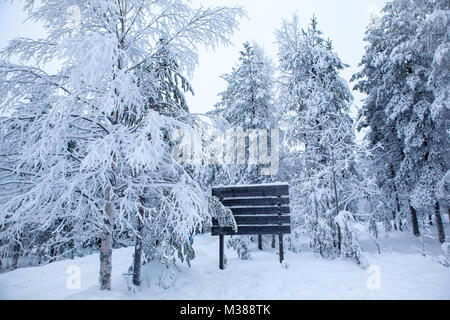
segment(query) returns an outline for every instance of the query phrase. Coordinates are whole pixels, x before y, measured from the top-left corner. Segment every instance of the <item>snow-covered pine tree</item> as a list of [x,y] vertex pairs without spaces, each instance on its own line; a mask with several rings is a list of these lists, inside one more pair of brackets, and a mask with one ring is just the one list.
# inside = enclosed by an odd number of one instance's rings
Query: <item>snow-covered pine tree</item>
[[233,67],[232,73],[221,76],[227,82],[227,87],[225,91],[220,93],[221,101],[216,104],[216,112],[222,117],[227,120],[232,127],[240,127],[245,130],[258,128],[265,129],[270,129],[273,124],[273,116],[272,111],[274,78],[273,77],[274,68],[271,61],[264,53],[263,49],[255,43],[251,44],[247,42],[243,44],[244,48],[240,53],[238,66]]
[[[264,53],[263,49],[254,43],[245,42],[244,48],[240,53],[239,62],[233,69],[231,73],[221,76],[227,83],[226,90],[220,93],[221,101],[216,104],[216,109],[209,115],[222,117],[228,124],[228,128],[240,132],[250,133],[256,136],[258,129],[265,129],[269,135],[269,130],[274,128],[275,120],[273,111],[274,91],[274,67],[271,61]],[[249,162],[250,152],[250,135],[245,140],[245,164],[230,165],[228,180],[216,182],[223,184],[252,184],[269,182],[273,181],[273,177],[261,173],[261,168],[264,164],[259,163],[253,164]],[[250,258],[249,250],[251,246],[250,237],[239,237],[230,239],[228,245],[236,249],[240,257],[244,259]],[[258,241],[261,246],[262,237],[258,236]],[[238,148],[239,141],[234,148]],[[270,145],[267,151],[271,152]],[[258,143],[256,139],[252,141]]]
[[[125,0],[115,1],[39,1],[27,0],[25,6],[31,19],[43,22],[48,35],[44,40],[17,39],[1,52],[0,73],[0,112],[9,114],[5,120],[18,128],[29,126],[28,130],[16,130],[19,149],[2,163],[2,171],[13,173],[5,181],[9,184],[20,184],[26,178],[27,183],[19,187],[17,192],[1,202],[2,243],[7,244],[20,239],[19,235],[28,230],[44,230],[54,223],[53,237],[61,236],[63,242],[69,242],[76,235],[101,237],[100,268],[100,289],[111,289],[112,227],[134,231],[133,222],[142,207],[141,196],[149,188],[155,191],[165,209],[158,217],[160,222],[172,226],[171,230],[162,229],[172,233],[173,245],[183,257],[189,253],[183,250],[191,232],[202,222],[202,215],[207,214],[204,193],[196,181],[170,157],[170,148],[165,137],[165,132],[185,124],[147,108],[146,102],[151,94],[158,101],[158,93],[140,87],[136,71],[139,67],[157,60],[162,38],[163,46],[176,54],[176,60],[182,70],[191,71],[197,62],[197,46],[228,43],[228,38],[237,26],[236,18],[243,15],[242,9],[225,7],[193,8],[181,0],[159,1]],[[68,15],[60,14],[76,4],[82,17],[77,27],[67,23]],[[54,62],[58,57],[60,66],[55,74],[46,73],[45,63]],[[69,234],[63,229],[66,224],[73,228]],[[19,65],[10,61],[12,57],[19,59]],[[129,118],[141,119],[130,123]]]
[[444,52],[448,51],[449,35],[449,1],[427,1],[419,0],[411,1],[395,0],[387,3],[380,16],[369,25],[365,39],[368,43],[362,62],[362,71],[356,74],[353,79],[359,80],[355,88],[369,95],[362,108],[363,126],[371,127],[367,137],[372,144],[381,146],[378,157],[379,161],[374,164],[382,182],[383,177],[389,177],[392,182],[392,189],[384,188],[387,193],[394,191],[393,211],[399,211],[401,201],[404,207],[409,207],[414,235],[420,235],[417,211],[434,212],[440,241],[446,241],[442,223],[437,186],[448,170],[448,138],[445,127],[448,116],[448,79],[449,69],[444,66],[450,63]]
[[[194,258],[194,251],[191,243],[177,237],[177,231],[173,228],[179,228],[179,224],[173,224],[173,220],[185,207],[178,205],[179,198],[169,196],[171,192],[170,188],[148,187],[141,196],[141,206],[136,224],[137,232],[133,265],[131,269],[133,273],[133,285],[140,285],[140,278],[141,262],[145,263],[151,260],[156,260],[169,269],[179,259],[188,263]],[[140,88],[146,92],[156,92],[156,95],[150,94],[146,102],[147,110],[154,110],[164,117],[172,119],[175,126],[164,128],[164,141],[171,148],[179,141],[172,141],[177,129],[184,129],[192,132],[194,125],[205,126],[199,117],[189,114],[189,110],[184,94],[187,92],[194,93],[191,84],[183,74],[175,54],[160,41],[157,57],[151,64],[145,64],[136,72]],[[208,189],[209,183],[202,183],[209,178],[211,170],[205,160],[207,156],[207,150],[202,150],[200,163],[193,165],[189,163],[178,163],[178,170],[172,173],[165,168],[161,168],[160,175],[169,177],[171,181],[185,180],[185,188],[193,187],[198,192],[201,187],[201,197],[210,192]],[[193,235],[201,230],[202,226],[199,223],[186,234]],[[209,216],[201,215],[202,223],[209,222]],[[198,211],[212,211],[204,208],[197,208]],[[149,175],[145,171],[141,173],[144,177]],[[205,141],[201,141],[203,149],[205,149]]]
[[[218,116],[224,119],[228,122],[228,128],[246,131],[251,130],[262,129],[271,130],[275,124],[274,119],[273,108],[274,94],[273,90],[274,84],[274,79],[273,75],[274,69],[273,65],[269,58],[265,56],[263,49],[256,44],[252,44],[245,42],[244,49],[240,53],[239,61],[238,65],[234,67],[231,73],[221,76],[227,82],[227,87],[225,91],[220,94],[222,100],[215,105],[216,109],[209,114]],[[243,166],[238,164],[232,180],[228,182],[233,184],[246,183],[260,183],[270,181],[271,177],[262,175],[260,171],[260,165],[251,165]],[[245,159],[248,160],[248,153]]]
[[390,207],[388,212],[390,221],[395,229],[402,230],[402,218],[403,208],[401,198],[404,194],[401,184],[401,178],[399,173],[399,169],[404,157],[402,140],[397,136],[395,127],[383,110],[383,106],[387,104],[386,99],[385,90],[371,91],[373,86],[380,82],[382,70],[377,63],[381,63],[381,60],[373,60],[369,63],[369,59],[380,58],[381,56],[371,56],[386,49],[388,42],[377,25],[376,16],[369,24],[365,40],[371,43],[366,49],[366,53],[362,60],[361,64],[365,64],[371,66],[360,73],[354,75],[352,81],[359,79],[365,74],[371,73],[368,79],[361,80],[355,85],[355,89],[369,94],[364,101],[364,107],[359,111],[358,120],[359,118],[358,129],[370,128],[366,134],[366,138],[370,143],[370,147],[373,148],[373,157],[367,160],[371,162],[371,167],[374,169],[367,173],[376,178],[380,189],[384,191],[387,202]]
[[345,66],[332,48],[331,41],[324,40],[321,32],[317,27],[317,20],[313,16],[308,30],[302,30],[297,16],[295,14],[292,21],[284,21],[281,27],[276,33],[279,48],[280,76],[280,94],[282,125],[286,131],[286,142],[294,150],[302,147],[303,165],[302,170],[291,184],[301,203],[294,214],[304,218],[294,220],[304,220],[311,235],[311,245],[314,251],[326,257],[333,257],[340,254],[341,238],[340,226],[334,220],[342,210],[348,210],[351,202],[357,194],[358,179],[354,166],[356,148],[353,122],[349,114],[350,103],[353,99],[350,90],[345,80],[338,75]]
[[[425,19],[419,19],[420,23],[414,40],[407,44],[410,48],[415,50],[418,56],[418,66],[412,68],[416,77],[408,77],[407,82],[413,83],[413,79],[425,82],[423,93],[426,106],[413,107],[412,110],[416,115],[408,119],[408,123],[402,131],[402,135],[408,143],[405,144],[407,156],[414,158],[415,165],[409,170],[420,170],[421,174],[413,192],[414,201],[419,208],[433,216],[433,212],[438,233],[438,239],[442,245],[446,239],[441,213],[441,203],[444,199],[439,189],[440,183],[444,178],[449,169],[450,143],[448,133],[448,121],[450,114],[450,1],[440,0],[419,2],[416,5],[419,12],[424,11]],[[417,85],[412,85],[410,89],[417,90]],[[400,116],[404,117],[404,110]]]
[[[130,125],[138,125],[142,120],[142,116],[149,110],[153,110],[162,116],[183,119],[182,123],[190,127],[193,121],[191,118],[184,94],[186,92],[194,93],[188,80],[182,74],[182,70],[177,61],[176,55],[171,52],[169,47],[166,46],[164,39],[160,39],[157,45],[155,59],[143,64],[134,70],[138,84],[144,95],[148,94],[145,100],[144,114],[140,115],[133,114],[127,114]],[[153,188],[144,188],[144,194],[139,195],[141,207],[138,210],[139,214],[136,217],[136,237],[133,264],[130,270],[133,274],[132,283],[137,286],[141,285],[141,264],[147,260],[158,259],[167,260],[164,255],[159,255],[162,251],[154,248],[166,243],[161,235],[160,231],[156,231],[161,225],[151,219],[156,214],[165,215],[159,211],[165,211],[159,206],[160,198]],[[168,127],[164,134],[165,142],[170,146],[172,142],[169,139],[174,135]],[[146,176],[148,173],[142,171],[141,175]],[[172,246],[172,252],[177,250]],[[169,251],[170,247],[164,250]]]

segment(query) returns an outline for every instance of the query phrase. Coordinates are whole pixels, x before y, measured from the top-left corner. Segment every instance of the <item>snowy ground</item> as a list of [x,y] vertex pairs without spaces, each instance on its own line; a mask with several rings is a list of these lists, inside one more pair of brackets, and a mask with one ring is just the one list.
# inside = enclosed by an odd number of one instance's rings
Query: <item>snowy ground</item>
[[[133,248],[116,249],[113,254],[113,290],[109,292],[102,292],[97,288],[99,260],[98,254],[72,260],[61,261],[38,267],[21,268],[11,272],[0,274],[0,299],[264,299],[450,299],[450,269],[439,264],[436,260],[436,256],[439,252],[439,246],[434,244],[436,240],[430,240],[427,248],[431,254],[425,257],[417,253],[420,243],[417,239],[407,233],[390,233],[391,245],[383,244],[384,251],[380,256],[376,251],[375,246],[368,240],[363,241],[366,259],[380,271],[380,289],[368,289],[367,282],[371,274],[355,265],[352,261],[343,259],[327,260],[315,256],[308,252],[297,253],[286,252],[287,269],[281,267],[275,249],[269,248],[261,252],[252,252],[252,260],[242,262],[231,249],[227,250],[228,263],[225,271],[218,270],[218,238],[207,235],[195,237],[196,258],[189,269],[186,265],[179,265],[180,271],[173,271],[175,278],[171,281],[170,272],[163,272],[160,266],[154,265],[148,266],[143,278],[144,288],[134,293],[127,291],[127,281],[124,275],[130,265]],[[67,282],[72,283],[74,270],[80,270],[80,289],[68,289]],[[161,283],[175,283],[166,290],[160,286]]]

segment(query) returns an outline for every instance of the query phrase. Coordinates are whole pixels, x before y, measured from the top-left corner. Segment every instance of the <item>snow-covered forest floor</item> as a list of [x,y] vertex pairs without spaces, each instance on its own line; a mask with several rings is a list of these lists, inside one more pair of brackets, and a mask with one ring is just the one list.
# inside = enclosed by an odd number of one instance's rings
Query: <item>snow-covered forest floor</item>
[[[184,264],[179,266],[179,270],[162,271],[161,265],[152,264],[144,266],[142,288],[133,293],[128,290],[127,280],[125,275],[132,260],[133,248],[114,249],[113,258],[112,291],[100,291],[98,283],[99,255],[94,254],[73,260],[65,260],[38,267],[21,268],[10,272],[0,274],[0,299],[189,299],[443,299],[450,299],[450,270],[437,262],[437,257],[441,252],[437,239],[427,239],[425,248],[427,253],[426,258],[419,253],[422,247],[420,240],[407,232],[393,232],[381,242],[382,254],[378,254],[376,247],[370,239],[362,239],[361,244],[368,263],[380,271],[380,289],[368,289],[367,280],[374,274],[357,266],[353,261],[346,259],[329,260],[318,257],[307,251],[298,253],[286,251],[287,270],[278,263],[277,249],[267,248],[259,252],[252,252],[252,259],[247,261],[239,260],[235,251],[231,249],[226,249],[227,265],[224,271],[218,269],[218,238],[207,234],[196,237],[194,245],[196,256],[190,268]],[[80,289],[68,289],[67,284],[74,265],[80,268]],[[445,231],[450,231],[448,222]],[[169,286],[166,290],[162,286]]]

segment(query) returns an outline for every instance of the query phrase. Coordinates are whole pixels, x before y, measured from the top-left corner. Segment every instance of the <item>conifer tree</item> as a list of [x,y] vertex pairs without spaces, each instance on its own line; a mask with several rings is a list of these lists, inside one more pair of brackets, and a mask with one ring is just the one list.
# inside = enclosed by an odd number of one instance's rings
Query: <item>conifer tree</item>
[[[440,210],[441,197],[438,191],[438,185],[448,170],[448,156],[449,142],[445,127],[448,116],[448,66],[448,56],[444,53],[448,51],[449,35],[449,1],[428,1],[418,0],[412,1],[394,0],[386,4],[381,15],[369,25],[365,39],[368,43],[365,54],[361,62],[362,70],[352,78],[358,81],[355,88],[367,94],[361,114],[363,118],[362,126],[370,128],[367,138],[372,144],[380,147],[374,167],[378,173],[380,184],[388,195],[392,190],[392,211],[400,213],[400,206],[409,208],[413,233],[419,237],[418,210],[429,215],[434,211],[440,241],[444,243],[445,237]],[[382,181],[386,176],[390,182],[391,188]]]
[[[297,214],[303,218],[311,235],[311,245],[313,250],[326,257],[332,257],[341,254],[342,234],[341,225],[334,220],[347,210],[355,195],[355,187],[358,183],[358,177],[354,166],[356,149],[353,122],[349,114],[350,104],[353,98],[345,80],[340,77],[339,72],[346,66],[333,50],[331,41],[323,38],[315,17],[311,19],[310,26],[305,30],[301,29],[297,15],[290,21],[284,21],[281,27],[276,34],[279,46],[279,56],[281,77],[280,92],[282,111],[282,125],[286,130],[286,140],[292,149],[302,147],[303,164],[297,179],[292,182],[298,193],[300,203]],[[359,247],[354,247],[356,254],[359,257]],[[348,218],[339,221],[350,221]]]

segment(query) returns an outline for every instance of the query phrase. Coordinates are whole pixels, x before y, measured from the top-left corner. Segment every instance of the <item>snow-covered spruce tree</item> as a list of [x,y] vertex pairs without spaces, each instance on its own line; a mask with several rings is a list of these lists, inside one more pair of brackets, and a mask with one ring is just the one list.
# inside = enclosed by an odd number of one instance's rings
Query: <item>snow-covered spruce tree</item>
[[[264,53],[263,49],[256,44],[245,42],[240,53],[238,64],[233,69],[231,73],[221,76],[227,83],[226,90],[220,93],[221,101],[216,104],[216,108],[210,115],[221,117],[227,121],[229,129],[239,132],[251,133],[254,137],[245,138],[245,148],[246,152],[245,159],[246,165],[239,163],[229,166],[230,175],[228,181],[217,181],[222,184],[252,184],[270,182],[274,180],[272,176],[262,174],[261,168],[264,164],[254,164],[249,161],[250,153],[257,150],[250,151],[249,147],[254,147],[257,142],[257,129],[269,130],[274,128],[275,122],[273,111],[274,91],[274,67],[271,61]],[[230,239],[228,245],[236,249],[241,258],[246,259],[250,257],[248,250],[252,247],[249,237],[239,237]],[[241,143],[237,140],[236,147]],[[251,146],[250,139],[254,139]],[[270,146],[268,152],[272,152]]]
[[[209,223],[210,215],[200,215],[201,220],[180,238],[178,231],[180,225],[173,222],[177,215],[184,214],[183,209],[189,209],[194,205],[194,211],[189,214],[194,215],[198,212],[212,212],[202,198],[207,193],[209,184],[204,182],[210,178],[211,170],[205,160],[208,156],[204,141],[200,141],[201,145],[200,163],[192,165],[190,162],[178,164],[178,170],[162,168],[159,174],[171,181],[185,180],[185,192],[200,194],[196,200],[201,201],[204,207],[195,207],[196,203],[189,204],[182,204],[181,198],[189,199],[189,196],[176,197],[171,195],[172,189],[167,187],[153,188],[146,188],[140,197],[141,205],[136,225],[137,233],[133,265],[130,270],[133,274],[133,285],[140,285],[141,264],[155,259],[168,269],[179,259],[188,263],[194,258],[194,251],[190,242],[185,241],[185,236],[201,232],[203,227],[200,223]],[[174,154],[174,144],[178,143],[176,133],[179,128],[192,133],[194,126],[206,126],[198,116],[190,115],[184,94],[186,92],[194,92],[187,78],[183,75],[175,54],[162,44],[152,64],[145,64],[136,71],[139,85],[146,92],[156,92],[158,95],[149,95],[146,103],[148,109],[154,110],[164,117],[174,119],[175,127],[164,127],[164,140]],[[145,178],[148,174],[145,170],[142,174]]]
[[[370,143],[369,147],[373,149],[373,157],[365,160],[371,161],[371,166],[374,170],[366,172],[375,177],[380,188],[385,195],[386,201],[389,207],[388,211],[385,215],[389,217],[394,229],[402,230],[402,214],[403,210],[401,198],[404,194],[401,184],[401,178],[399,174],[399,169],[404,157],[402,140],[397,136],[394,124],[389,119],[383,108],[387,104],[386,100],[385,90],[371,91],[371,88],[381,81],[381,69],[379,65],[372,63],[378,61],[373,60],[369,67],[363,72],[371,74],[367,79],[359,81],[355,88],[368,94],[364,101],[364,106],[359,112],[358,119],[359,117],[358,129],[369,128],[366,134],[366,138]],[[376,55],[378,51],[383,51],[389,43],[376,25],[379,23],[375,19],[369,24],[365,40],[371,42],[370,49],[366,46],[366,54],[363,58],[362,63],[369,65],[368,61],[377,57],[369,55],[369,49],[371,53]],[[363,74],[362,72],[353,76],[352,81],[356,79],[360,79]]]
[[[406,82],[425,81],[423,92],[425,105],[411,108],[413,113],[418,113],[409,118],[407,123],[400,121],[406,127],[402,129],[402,135],[407,143],[405,143],[407,158],[412,158],[412,166],[407,166],[405,170],[422,170],[413,192],[413,201],[419,209],[429,212],[430,217],[433,211],[438,234],[438,239],[442,245],[446,239],[441,213],[441,203],[444,199],[440,191],[440,183],[449,169],[450,144],[448,133],[448,121],[450,114],[450,1],[437,0],[429,2],[418,2],[417,7],[419,12],[425,11],[425,19],[420,21],[415,39],[408,44],[410,48],[415,50],[418,56],[418,66],[412,69],[416,77],[408,77]],[[400,117],[404,117],[404,111],[399,115],[395,112],[393,113]],[[416,85],[412,85],[410,89],[418,90]]]
[[[301,200],[302,204],[294,214],[305,218],[311,237],[311,245],[314,251],[325,257],[333,257],[340,254],[341,238],[341,230],[334,220],[341,210],[349,210],[349,205],[357,194],[358,179],[354,166],[355,149],[353,121],[348,113],[352,96],[348,85],[338,74],[345,66],[333,50],[330,41],[325,41],[317,27],[316,18],[312,18],[308,30],[302,30],[296,15],[291,21],[284,21],[281,27],[276,33],[279,48],[280,76],[280,100],[282,108],[282,126],[286,128],[286,141],[291,148],[296,149],[303,145],[303,167],[296,180],[291,182],[294,191]],[[356,246],[354,252],[359,252]]]
[[[259,129],[264,129],[269,130],[274,127],[273,103],[274,95],[273,91],[274,81],[273,74],[274,68],[272,62],[265,55],[263,49],[256,44],[251,44],[247,42],[244,45],[244,50],[240,52],[239,63],[235,66],[230,74],[226,74],[221,77],[227,82],[227,87],[225,91],[220,93],[221,101],[215,105],[216,109],[209,114],[218,116],[226,120],[230,129],[248,131]],[[234,176],[229,183],[260,183],[269,181],[271,177],[262,175],[260,171],[260,165],[251,165],[243,166],[238,163]],[[248,142],[246,142],[246,150],[248,147]],[[248,161],[248,153],[245,160]]]
[[[145,95],[146,92],[144,114],[149,110],[153,110],[166,117],[183,119],[182,123],[189,128],[192,121],[184,95],[184,92],[194,93],[189,81],[183,75],[175,54],[171,52],[163,39],[159,39],[154,59],[139,66],[133,71],[137,78],[138,85]],[[165,224],[153,219],[156,213],[163,217],[170,216],[171,212],[164,209],[160,204],[161,196],[152,188],[144,188],[144,193],[139,196],[140,205],[136,221],[136,239],[133,263],[129,271],[133,273],[132,283],[138,287],[141,283],[141,265],[149,260],[156,259],[165,260],[168,252],[173,257],[177,248],[163,240],[172,235],[171,231],[162,234],[159,228],[168,228]],[[136,125],[142,121],[142,115],[127,114],[129,125]],[[164,142],[171,146],[169,138],[173,136],[171,128],[164,128]],[[162,249],[155,250],[155,247],[161,247],[165,245],[170,247]],[[140,174],[145,177],[149,174],[145,171]],[[171,180],[175,181],[180,177],[176,176]],[[193,256],[189,255],[188,262]],[[185,258],[181,254],[181,259]]]
[[[94,0],[86,1],[27,1],[25,5],[31,19],[43,22],[48,35],[44,40],[17,39],[1,52],[0,73],[1,112],[9,115],[3,120],[18,128],[29,126],[27,130],[17,130],[17,153],[2,158],[2,170],[11,173],[6,183],[17,185],[14,193],[2,198],[0,212],[2,224],[1,237],[4,249],[11,243],[19,241],[23,232],[45,231],[52,223],[59,226],[52,231],[52,237],[61,237],[65,243],[76,237],[101,237],[100,266],[100,289],[111,289],[112,227],[134,231],[133,221],[143,207],[141,196],[150,190],[158,195],[166,210],[158,212],[173,228],[169,231],[177,248],[184,248],[189,241],[189,234],[202,220],[202,215],[207,214],[202,190],[184,169],[170,157],[170,148],[164,133],[184,124],[172,117],[167,117],[148,107],[146,103],[151,95],[158,101],[158,92],[139,85],[138,68],[157,60],[162,45],[176,55],[176,60],[182,70],[191,71],[197,62],[196,46],[228,43],[228,37],[237,26],[236,18],[244,13],[241,9],[224,7],[194,8],[180,0],[160,1],[126,0],[114,1]],[[69,7],[76,5],[82,17],[78,25],[67,24],[68,16],[63,14]],[[60,66],[55,74],[45,72],[45,63],[53,62],[58,57]],[[13,56],[19,60],[19,65],[9,61]],[[64,225],[71,225],[71,233],[64,230]],[[158,88],[157,74],[154,70],[155,87]],[[182,249],[178,253],[186,255],[186,251]],[[149,204],[147,210],[155,209]]]
[[[450,98],[450,77],[449,73],[450,67],[450,36],[448,27],[450,23],[450,5],[449,1],[435,1],[432,9],[432,13],[428,15],[418,34],[417,38],[422,38],[433,43],[430,51],[434,51],[433,60],[431,66],[431,72],[428,78],[428,87],[433,91],[434,99],[431,106],[432,114],[439,115],[440,122],[445,124],[445,120],[450,118],[449,112]],[[445,173],[438,185],[438,189],[434,191],[443,204],[450,220],[450,173],[447,160],[445,168]],[[444,159],[449,159],[450,155],[450,149],[448,146],[448,138],[447,138],[444,150]]]
[[363,69],[353,77],[359,81],[355,87],[368,95],[363,107],[364,125],[370,127],[368,138],[372,143],[380,145],[379,162],[374,164],[381,177],[390,175],[393,187],[395,203],[393,210],[397,211],[403,200],[403,207],[409,207],[414,234],[420,236],[417,210],[434,214],[440,241],[446,241],[442,222],[437,185],[448,170],[448,136],[445,129],[448,116],[448,92],[449,60],[446,54],[449,44],[449,1],[404,1],[396,0],[386,4],[381,16],[370,24],[366,34],[367,48],[361,64]]
[[251,44],[247,42],[243,44],[244,49],[240,53],[238,66],[233,67],[232,73],[221,76],[227,82],[227,87],[225,91],[220,93],[221,101],[216,104],[216,113],[225,119],[233,127],[240,127],[245,130],[258,128],[265,129],[270,129],[273,124],[272,104],[274,96],[273,91],[274,80],[273,77],[274,68],[271,61],[264,53],[263,49],[256,44]]

